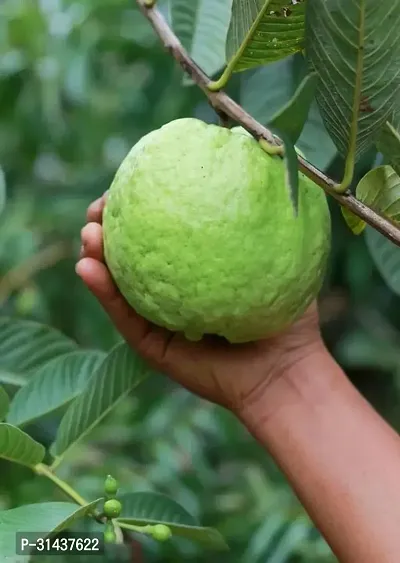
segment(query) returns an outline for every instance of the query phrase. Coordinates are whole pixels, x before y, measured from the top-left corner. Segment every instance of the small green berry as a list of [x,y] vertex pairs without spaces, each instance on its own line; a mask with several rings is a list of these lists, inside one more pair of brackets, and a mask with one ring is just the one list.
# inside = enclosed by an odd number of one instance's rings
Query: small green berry
[[112,525],[107,525],[103,535],[104,537],[104,543],[110,544],[111,543],[115,543],[117,538],[115,532],[113,525],[111,524]]
[[167,541],[172,535],[171,529],[167,526],[163,524],[155,524],[152,529],[151,534],[153,538],[154,539],[161,542]]
[[110,519],[115,518],[116,518],[120,515],[122,507],[121,502],[116,499],[108,499],[104,504],[104,513],[106,517]]
[[104,486],[105,493],[109,496],[115,496],[118,490],[118,484],[116,480],[110,475],[108,475],[105,481]]

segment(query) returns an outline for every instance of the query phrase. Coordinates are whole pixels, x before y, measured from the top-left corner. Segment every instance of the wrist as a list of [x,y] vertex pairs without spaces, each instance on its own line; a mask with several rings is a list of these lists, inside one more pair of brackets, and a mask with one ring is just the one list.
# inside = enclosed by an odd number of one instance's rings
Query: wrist
[[294,408],[312,409],[329,399],[337,383],[338,374],[341,382],[345,376],[340,370],[329,369],[335,362],[325,346],[321,338],[317,338],[306,346],[283,356],[283,360],[275,363],[277,367],[273,368],[274,373],[267,379],[268,383],[245,400],[236,414],[249,431],[258,438],[267,430],[266,426],[273,426],[275,417],[280,417],[283,412],[287,412]]

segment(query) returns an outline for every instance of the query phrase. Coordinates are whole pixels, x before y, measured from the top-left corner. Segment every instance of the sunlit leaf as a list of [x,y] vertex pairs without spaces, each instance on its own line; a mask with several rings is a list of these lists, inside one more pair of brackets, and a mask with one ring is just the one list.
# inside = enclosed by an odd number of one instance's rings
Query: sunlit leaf
[[97,351],[88,351],[80,350],[54,358],[38,369],[31,376],[26,385],[19,390],[13,398],[7,418],[8,422],[17,426],[24,425],[67,404],[82,392],[105,354]]
[[380,130],[376,144],[377,148],[383,155],[385,157],[385,161],[392,166],[396,173],[400,175],[400,111],[393,114]]
[[[373,209],[378,213],[400,224],[400,178],[395,172],[391,166],[385,165],[373,169],[364,176],[359,183],[356,189],[356,198]],[[342,207],[342,213],[348,225],[354,233],[358,235],[362,233],[366,227],[366,223],[360,218],[347,209]]]
[[227,44],[227,62],[233,64],[235,72],[277,61],[301,50],[304,45],[305,17],[305,0],[299,0],[295,2],[291,0],[233,0],[232,13],[232,18],[229,30]]
[[33,466],[39,463],[43,460],[45,453],[45,448],[39,443],[34,440],[27,434],[18,428],[6,423],[0,423],[0,458],[24,465],[29,466]]
[[[385,165],[371,170],[360,182],[356,191],[357,198],[382,215],[390,219],[400,226],[400,178],[391,166]],[[346,222],[357,235],[365,230],[365,237],[372,259],[383,278],[392,291],[400,296],[400,248],[374,229],[368,226],[360,219],[347,210],[342,209]]]
[[140,525],[162,523],[168,525],[174,535],[182,537],[191,540],[211,549],[222,550],[228,548],[223,538],[217,530],[211,528],[201,527],[198,523],[186,510],[173,500],[159,493],[147,492],[140,492],[123,495],[119,497],[122,504],[122,511],[118,521],[136,525]]
[[126,343],[116,345],[99,366],[90,380],[86,389],[69,407],[62,420],[57,433],[56,440],[51,448],[52,454],[57,457],[61,455],[89,432],[130,392],[151,372],[145,363]]
[[231,14],[232,0],[190,0],[169,0],[172,27],[186,49],[194,60],[208,75],[212,75],[222,68],[225,62],[225,45]]
[[359,235],[363,233],[365,229],[366,224],[360,217],[356,215],[346,207],[341,207],[341,211],[344,218],[348,226],[355,235]]
[[100,499],[81,507],[76,504],[64,502],[51,502],[45,503],[24,505],[10,510],[0,511],[0,563],[18,563],[23,560],[22,556],[16,557],[16,531],[28,533],[37,533],[41,538],[68,528],[75,522],[83,518],[96,507]]
[[306,52],[311,66],[319,75],[317,99],[325,124],[340,153],[347,158],[346,175],[346,185],[352,178],[355,161],[371,147],[379,130],[392,113],[395,101],[399,93],[400,77],[398,70],[398,62],[400,58],[400,43],[398,39],[398,30],[400,22],[400,0],[355,0],[351,3],[340,0],[314,0],[307,3],[306,20]]

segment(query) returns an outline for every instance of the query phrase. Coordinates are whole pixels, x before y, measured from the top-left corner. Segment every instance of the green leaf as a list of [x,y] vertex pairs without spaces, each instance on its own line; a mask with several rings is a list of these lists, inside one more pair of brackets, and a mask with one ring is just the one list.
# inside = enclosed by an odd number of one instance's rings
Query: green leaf
[[97,351],[83,351],[79,350],[52,359],[33,373],[27,384],[16,393],[11,403],[7,421],[17,426],[24,425],[57,409],[66,405],[83,391],[98,365],[105,357],[104,353]]
[[[373,169],[364,176],[359,183],[356,189],[356,197],[375,211],[380,214],[387,217],[400,224],[400,178],[395,172],[391,166],[385,165]],[[358,235],[362,233],[366,226],[365,222],[347,209],[342,207],[342,213],[348,225],[354,234]]]
[[110,411],[151,372],[143,360],[126,344],[122,343],[114,347],[98,368],[90,380],[86,389],[69,407],[62,420],[54,443],[51,448],[52,454],[57,457],[61,456],[68,449],[90,432]]
[[0,215],[4,210],[6,203],[6,185],[5,176],[3,171],[1,167],[0,168]]
[[367,226],[365,230],[365,240],[371,256],[375,265],[388,287],[396,294],[400,296],[400,248],[380,233],[371,227]]
[[297,213],[298,209],[298,197],[299,183],[298,160],[295,148],[295,144],[300,135],[308,116],[311,104],[313,100],[316,82],[316,75],[312,74],[305,77],[296,91],[293,97],[277,113],[271,120],[268,125],[283,141],[285,148],[285,161],[287,173],[287,185],[288,185],[295,212]]
[[362,234],[365,230],[366,224],[361,218],[356,215],[346,207],[341,207],[341,211],[346,223],[353,233],[353,234],[358,235]]
[[173,500],[159,493],[147,492],[131,493],[118,497],[122,504],[122,509],[121,516],[116,520],[134,525],[141,525],[161,523],[168,525],[174,535],[182,537],[201,544],[206,547],[217,550],[226,550],[227,546],[223,538],[217,530],[199,526],[198,523],[186,510]]
[[208,75],[213,75],[223,67],[225,62],[225,46],[231,14],[232,0],[195,0],[170,0],[170,10],[172,27],[185,48],[194,60]]
[[312,73],[305,77],[290,100],[279,110],[269,123],[271,128],[284,133],[293,145],[296,143],[303,129],[305,123],[307,119],[314,96],[317,79],[316,73]]
[[0,383],[11,385],[17,387],[21,387],[26,384],[27,380],[27,377],[25,376],[18,375],[14,373],[4,370],[0,368]]
[[400,78],[398,70],[398,62],[400,58],[400,43],[398,39],[398,30],[400,22],[400,0],[355,0],[351,3],[340,0],[315,0],[307,3],[306,16],[306,51],[311,67],[317,71],[319,78],[316,97],[327,129],[342,156],[347,158],[343,187],[349,186],[352,179],[356,160],[368,150],[374,142],[377,133],[392,113],[396,99],[399,93]]
[[[356,192],[357,197],[376,211],[392,220],[400,226],[400,179],[391,166],[385,165],[372,170],[361,180]],[[357,232],[365,231],[365,239],[370,253],[375,265],[388,286],[395,294],[400,295],[400,248],[374,229],[368,226],[362,221],[358,219]]]
[[[277,114],[282,106],[289,103],[299,85],[307,74],[307,66],[301,53],[287,58],[251,72],[250,76],[244,76],[241,84],[240,103],[254,118],[264,124],[269,124],[274,114]],[[324,125],[315,100],[313,100],[306,122],[296,145],[302,152],[307,160],[319,169],[324,170],[329,166],[337,153],[336,148],[326,130]]]
[[21,556],[17,557],[15,553],[16,549],[16,539],[15,535],[16,531],[28,533],[38,533],[42,537],[46,537],[51,534],[69,528],[74,522],[83,518],[96,507],[100,499],[80,508],[77,504],[62,502],[53,502],[25,505],[13,509],[0,512],[0,563],[17,563],[25,559]]
[[400,111],[391,116],[391,118],[387,121],[379,132],[378,138],[376,144],[378,151],[382,153],[387,163],[391,165],[397,174],[400,175]]
[[0,421],[5,419],[4,418],[6,417],[9,407],[9,398],[7,393],[1,385],[0,387]]
[[35,322],[18,320],[5,317],[0,317],[0,370],[21,375],[29,373],[41,366],[49,360],[53,358],[77,349],[77,345],[57,330]]
[[296,4],[291,0],[233,0],[232,17],[227,39],[227,55],[228,65],[236,72],[273,62],[284,58],[303,49],[304,45],[305,19],[305,0],[299,0]]
[[286,186],[288,187],[293,206],[294,212],[297,216],[298,210],[299,175],[298,162],[298,156],[294,145],[286,134],[287,133],[280,133],[280,137],[284,144],[285,150],[284,158],[286,169]]
[[45,449],[41,444],[37,442],[27,434],[18,428],[6,423],[0,423],[0,458],[31,467],[41,462],[45,455]]

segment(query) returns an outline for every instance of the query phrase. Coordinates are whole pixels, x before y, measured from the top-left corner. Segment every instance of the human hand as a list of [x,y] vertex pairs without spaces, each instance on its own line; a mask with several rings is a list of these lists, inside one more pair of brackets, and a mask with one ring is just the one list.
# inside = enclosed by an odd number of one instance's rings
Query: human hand
[[81,258],[76,267],[77,273],[101,304],[124,339],[154,368],[168,375],[188,389],[204,398],[230,409],[238,415],[251,404],[258,401],[275,381],[279,379],[294,365],[302,361],[322,347],[316,304],[312,305],[300,320],[281,335],[266,340],[245,344],[233,345],[218,337],[208,336],[197,342],[189,342],[184,336],[156,326],[137,314],[128,304],[115,285],[104,261],[103,248],[102,216],[106,195],[90,204],[87,213],[87,223],[81,232],[82,244]]

